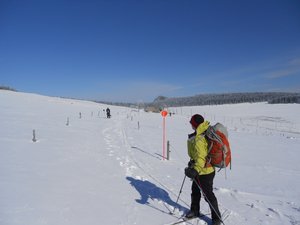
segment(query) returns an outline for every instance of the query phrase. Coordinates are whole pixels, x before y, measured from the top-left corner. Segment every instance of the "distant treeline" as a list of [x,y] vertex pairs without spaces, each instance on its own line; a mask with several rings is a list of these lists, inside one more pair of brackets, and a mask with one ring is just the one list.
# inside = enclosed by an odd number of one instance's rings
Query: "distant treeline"
[[169,98],[162,96],[157,97],[152,103],[147,104],[148,107],[162,108],[167,107],[192,106],[205,105],[235,104],[238,103],[243,103],[250,102],[248,103],[263,102],[267,102],[272,104],[279,103],[300,103],[300,93],[273,92],[259,92],[255,93],[238,93],[216,94],[204,94],[188,97],[176,97]]
[[274,92],[258,92],[252,93],[238,93],[216,94],[203,94],[194,96],[186,97],[172,97],[158,96],[153,102],[140,104],[134,103],[115,102],[101,101],[95,101],[95,102],[104,104],[121,106],[128,107],[143,108],[147,111],[154,111],[158,112],[162,109],[168,107],[194,106],[203,105],[212,105],[231,104],[244,103],[267,102],[270,104],[289,103],[300,103],[300,93]]
[[136,107],[139,105],[134,103],[119,102],[103,101],[94,100],[94,102],[103,104],[112,105],[127,107]]
[[0,90],[5,90],[16,91],[18,91],[10,87],[6,86],[1,86],[0,84]]
[[285,103],[285,104],[290,103],[300,103],[300,98],[299,93],[298,95],[290,96],[284,96],[277,98],[275,98],[269,101],[270,104],[274,104]]

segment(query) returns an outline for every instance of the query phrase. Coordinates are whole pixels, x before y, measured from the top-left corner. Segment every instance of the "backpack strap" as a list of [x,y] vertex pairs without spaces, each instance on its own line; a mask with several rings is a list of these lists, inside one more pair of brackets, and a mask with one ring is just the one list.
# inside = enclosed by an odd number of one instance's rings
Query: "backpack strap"
[[212,164],[210,163],[211,161],[211,157],[209,157],[209,154],[212,148],[212,143],[211,143],[209,138],[208,135],[209,131],[208,133],[208,129],[210,129],[211,126],[208,126],[210,127],[203,133],[208,145],[207,155],[206,158],[205,167],[212,167]]

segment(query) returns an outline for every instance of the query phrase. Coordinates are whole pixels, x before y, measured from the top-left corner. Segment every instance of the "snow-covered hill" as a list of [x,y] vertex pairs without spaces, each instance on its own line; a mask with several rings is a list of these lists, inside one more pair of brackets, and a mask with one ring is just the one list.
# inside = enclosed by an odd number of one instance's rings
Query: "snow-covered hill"
[[[226,225],[252,225],[267,224],[278,225],[289,224],[293,225],[300,224],[300,166],[299,162],[300,148],[300,104],[270,105],[264,103],[174,108],[168,109],[176,114],[166,118],[167,135],[171,148],[171,160],[162,160],[162,117],[158,114],[139,111],[129,108],[110,106],[112,118],[107,119],[103,110],[109,106],[91,102],[57,98],[0,90],[0,225],[76,225],[121,224],[125,225],[138,224],[169,224],[184,213],[189,208],[191,180],[186,180],[180,200],[176,201],[184,175],[183,171],[189,159],[186,152],[186,139],[191,130],[188,118],[194,113],[199,113],[212,123],[221,122],[228,127],[233,155],[232,170],[227,170],[227,180],[224,171],[218,173],[215,179],[215,192],[220,204],[220,209],[223,213]],[[209,215],[202,221],[194,221],[186,224],[210,224]],[[201,202],[201,212],[210,214],[206,201]],[[32,142],[34,129],[37,141]],[[175,215],[170,214],[175,208]]]

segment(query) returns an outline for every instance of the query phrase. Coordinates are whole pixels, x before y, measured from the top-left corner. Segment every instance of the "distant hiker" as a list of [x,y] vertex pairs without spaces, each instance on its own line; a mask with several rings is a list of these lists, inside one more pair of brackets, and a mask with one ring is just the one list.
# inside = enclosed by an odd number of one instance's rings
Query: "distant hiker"
[[213,192],[213,180],[215,175],[215,171],[214,167],[206,165],[206,159],[208,152],[208,144],[206,139],[204,135],[209,126],[209,122],[204,120],[203,116],[196,114],[191,117],[190,122],[194,131],[194,133],[188,135],[188,154],[190,158],[188,165],[185,169],[185,175],[193,180],[192,187],[191,202],[191,206],[190,211],[186,214],[186,218],[191,218],[200,216],[200,205],[201,193],[209,206],[211,211],[212,225],[220,225],[222,222],[217,200]]
[[107,118],[110,118],[111,116],[109,107],[108,109],[107,107],[106,112]]

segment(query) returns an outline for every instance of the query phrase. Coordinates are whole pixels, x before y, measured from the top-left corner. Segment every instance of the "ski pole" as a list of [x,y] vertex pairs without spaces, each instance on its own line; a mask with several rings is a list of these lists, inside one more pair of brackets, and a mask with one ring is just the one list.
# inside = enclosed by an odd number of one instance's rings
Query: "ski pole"
[[[180,190],[176,201],[176,205],[177,205],[180,195],[182,191],[183,187],[186,177],[186,176],[185,174]],[[176,207],[175,209],[175,206],[172,214],[174,214]]]
[[200,183],[199,185],[195,178],[193,178],[193,180],[196,184],[203,195],[205,199],[206,199],[210,206],[216,214],[222,223],[222,224],[226,225],[225,224],[220,216],[217,212],[215,208],[213,207],[211,203],[208,199],[200,186]]

